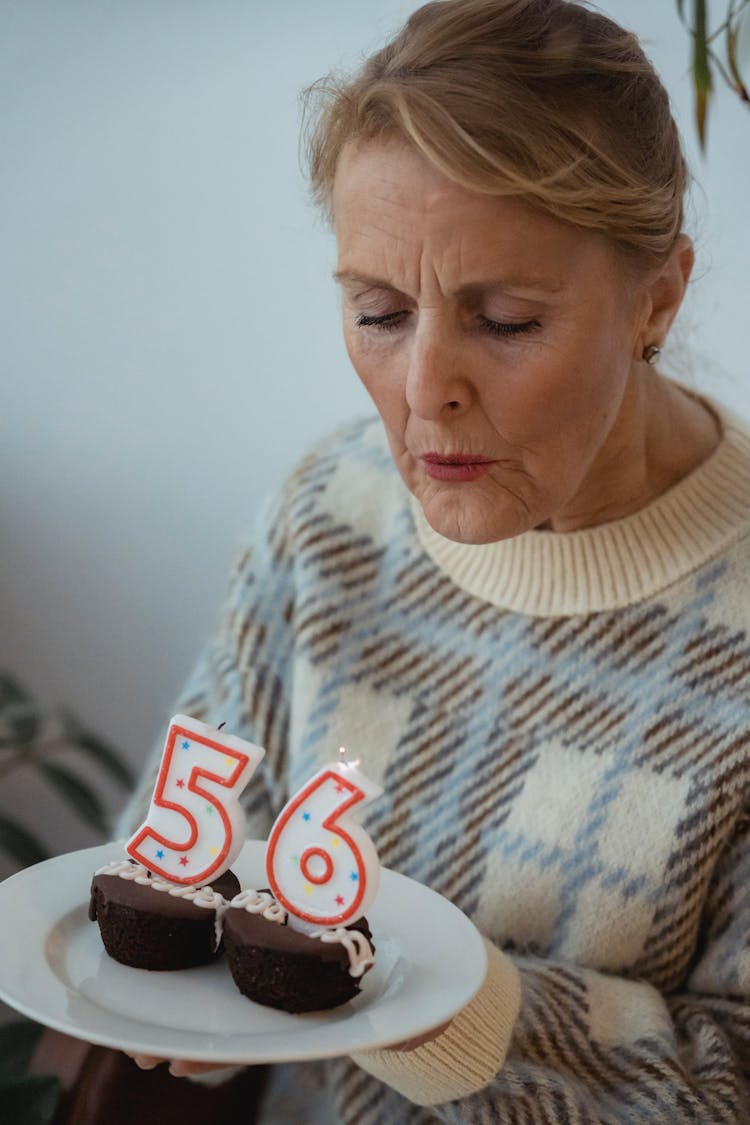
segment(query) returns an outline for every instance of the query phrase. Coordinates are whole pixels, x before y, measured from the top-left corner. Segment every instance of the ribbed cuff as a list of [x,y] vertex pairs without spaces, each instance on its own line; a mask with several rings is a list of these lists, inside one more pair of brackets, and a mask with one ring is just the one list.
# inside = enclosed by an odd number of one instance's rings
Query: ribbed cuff
[[429,1106],[466,1097],[487,1085],[503,1065],[520,1008],[521,986],[518,969],[508,957],[485,939],[488,962],[487,975],[477,995],[451,1022],[440,1036],[411,1051],[381,1050],[354,1053],[351,1057],[363,1069],[418,1105]]

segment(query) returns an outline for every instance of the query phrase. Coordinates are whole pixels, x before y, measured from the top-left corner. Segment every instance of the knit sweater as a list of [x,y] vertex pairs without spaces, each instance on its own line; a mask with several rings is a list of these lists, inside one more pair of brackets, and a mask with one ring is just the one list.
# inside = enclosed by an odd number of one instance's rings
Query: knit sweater
[[[245,794],[250,837],[263,838],[287,798],[344,744],[385,791],[363,820],[384,864],[435,889],[465,911],[486,938],[489,971],[479,994],[437,1038],[411,1051],[371,1051],[349,1058],[275,1066],[260,1121],[358,1125],[511,1123],[744,1122],[750,1120],[750,838],[747,797],[750,732],[750,428],[714,403],[724,434],[711,458],[638,514],[572,534],[533,530],[511,540],[480,546],[456,545],[432,531],[396,473],[378,419],[343,427],[301,462],[239,556],[220,625],[179,702],[179,709],[264,745],[267,755]],[[150,768],[131,814],[140,818],[154,781]]]

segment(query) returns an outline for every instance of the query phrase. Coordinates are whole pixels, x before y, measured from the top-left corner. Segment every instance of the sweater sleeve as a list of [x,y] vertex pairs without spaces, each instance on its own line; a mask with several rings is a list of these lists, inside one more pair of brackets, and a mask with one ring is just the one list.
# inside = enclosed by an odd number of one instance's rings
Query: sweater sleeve
[[664,996],[648,983],[548,961],[507,955],[494,947],[489,948],[488,971],[482,990],[439,1037],[412,1051],[375,1050],[354,1055],[354,1062],[418,1105],[432,1105],[433,1120],[459,1125],[496,1121],[583,1125],[636,1122],[740,1125],[750,1117],[750,820],[742,818],[714,874],[693,969],[681,988]]

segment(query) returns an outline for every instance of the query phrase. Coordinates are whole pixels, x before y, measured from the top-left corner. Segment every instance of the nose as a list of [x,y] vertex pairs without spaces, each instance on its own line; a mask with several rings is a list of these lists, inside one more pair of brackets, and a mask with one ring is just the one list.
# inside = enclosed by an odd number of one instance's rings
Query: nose
[[406,397],[410,410],[419,418],[431,421],[443,419],[450,415],[459,415],[469,409],[472,399],[471,385],[461,369],[460,350],[457,342],[449,337],[449,333],[430,323],[419,326],[413,337],[406,378]]

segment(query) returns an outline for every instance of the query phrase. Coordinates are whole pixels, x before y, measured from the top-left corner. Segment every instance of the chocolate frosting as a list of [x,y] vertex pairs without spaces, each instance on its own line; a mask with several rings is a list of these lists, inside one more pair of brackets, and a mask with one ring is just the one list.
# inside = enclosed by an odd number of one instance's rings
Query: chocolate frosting
[[[186,898],[171,895],[164,891],[155,891],[147,885],[137,883],[133,880],[121,878],[117,875],[97,874],[92,879],[89,908],[89,919],[94,922],[97,918],[98,903],[110,903],[138,911],[176,919],[206,919],[216,913],[207,908],[198,906]],[[232,871],[227,871],[207,885],[228,900],[240,891],[239,881]]]
[[[256,947],[326,962],[338,962],[348,970],[349,958],[346,950],[339,942],[326,943],[298,931],[288,925],[267,920],[259,914],[253,914],[243,909],[231,908],[223,915],[224,932],[231,931],[237,941]],[[371,932],[365,918],[361,918],[347,928],[360,931],[368,939],[374,952]]]

